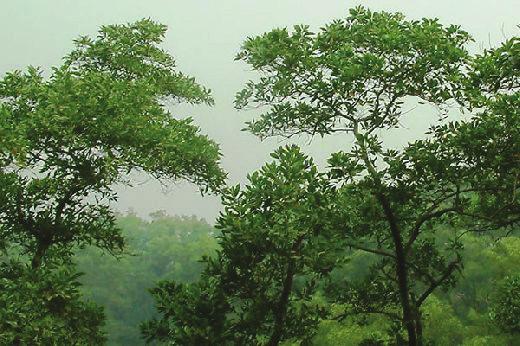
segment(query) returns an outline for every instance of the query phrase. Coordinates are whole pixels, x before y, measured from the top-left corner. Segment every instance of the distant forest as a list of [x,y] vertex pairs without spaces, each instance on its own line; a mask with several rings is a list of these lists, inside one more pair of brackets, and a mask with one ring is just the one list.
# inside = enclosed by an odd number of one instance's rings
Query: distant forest
[[[76,256],[79,270],[87,274],[79,279],[83,284],[82,290],[85,297],[104,307],[107,320],[105,329],[108,335],[108,345],[142,345],[143,339],[139,332],[139,324],[157,315],[153,300],[148,292],[158,280],[173,280],[184,283],[193,282],[198,279],[203,267],[199,261],[204,254],[214,256],[218,247],[216,230],[204,221],[193,217],[174,217],[158,212],[145,221],[134,215],[121,216],[118,221],[124,235],[129,239],[128,254],[119,260],[92,248],[80,251]],[[500,294],[506,278],[517,274],[520,263],[520,238],[518,233],[499,239],[484,235],[467,236],[464,243],[465,248],[462,254],[465,264],[464,275],[449,292],[439,292],[431,297],[425,308],[425,337],[441,345],[501,345],[514,344],[516,338],[501,330],[493,321],[493,305]],[[385,340],[385,331],[391,327],[386,320],[376,317],[369,317],[362,320],[347,317],[344,321],[322,320],[311,344],[324,346],[347,345],[356,345],[367,339]],[[339,279],[345,276],[354,281],[361,280],[368,273],[366,264],[374,261],[376,257],[359,250],[352,250],[345,253],[352,259],[345,267],[333,273],[333,277]],[[447,228],[436,235],[440,241],[446,241],[450,232]]]

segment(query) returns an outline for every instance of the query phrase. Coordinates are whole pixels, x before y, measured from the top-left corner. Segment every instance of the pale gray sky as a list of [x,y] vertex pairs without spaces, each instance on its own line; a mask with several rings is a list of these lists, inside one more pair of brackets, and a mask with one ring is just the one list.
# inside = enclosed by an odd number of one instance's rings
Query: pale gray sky
[[[60,63],[60,59],[71,49],[73,39],[80,35],[94,35],[100,25],[129,22],[148,17],[168,25],[169,29],[164,46],[176,59],[180,70],[197,78],[199,82],[212,89],[217,104],[213,107],[179,107],[174,111],[184,115],[192,115],[205,133],[218,142],[224,154],[223,166],[229,173],[229,183],[233,184],[245,181],[246,174],[258,168],[267,160],[272,149],[285,142],[274,140],[259,142],[257,138],[240,130],[253,113],[235,111],[232,104],[235,92],[239,90],[247,79],[253,75],[247,66],[232,60],[245,37],[262,33],[276,27],[291,26],[295,24],[309,24],[313,28],[318,28],[333,19],[346,16],[348,8],[361,4],[376,10],[399,11],[412,18],[437,17],[445,24],[459,24],[475,38],[476,43],[472,49],[494,45],[518,32],[520,0],[376,0],[370,1],[328,0],[317,1],[305,0],[91,0],[3,0],[0,6],[0,76],[13,69],[23,69],[28,65],[40,66],[46,69]],[[134,188],[118,188],[120,199],[116,207],[122,211],[132,208],[141,215],[160,209],[172,214],[194,214],[212,221],[219,211],[220,206],[218,197],[201,197],[196,188],[187,184],[176,184],[166,189],[145,177],[140,176],[135,178],[138,183]],[[419,108],[408,114],[405,124],[407,129],[389,133],[385,137],[394,145],[402,145],[424,131],[429,125],[431,110]],[[330,152],[346,147],[350,142],[348,137],[337,136],[326,140],[315,140],[305,149],[321,164]]]

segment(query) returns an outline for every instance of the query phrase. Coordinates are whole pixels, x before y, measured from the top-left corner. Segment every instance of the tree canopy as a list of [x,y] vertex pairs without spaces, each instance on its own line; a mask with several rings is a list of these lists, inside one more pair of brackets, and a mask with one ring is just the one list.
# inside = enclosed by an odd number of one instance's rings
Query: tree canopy
[[[375,256],[364,276],[353,282],[347,277],[324,277],[322,289],[326,302],[343,307],[333,318],[341,319],[350,315],[380,315],[395,323],[392,333],[396,344],[423,345],[423,305],[436,290],[453,288],[463,268],[462,239],[468,232],[511,230],[519,221],[519,138],[517,55],[516,40],[510,40],[501,47],[473,57],[465,48],[471,36],[456,25],[445,26],[435,19],[409,20],[399,13],[375,12],[357,6],[345,20],[336,20],[315,32],[302,25],[289,29],[277,29],[246,40],[236,58],[248,64],[261,75],[237,94],[237,108],[258,107],[266,110],[257,119],[248,123],[247,129],[262,138],[273,136],[351,134],[354,145],[331,155],[328,171],[319,175],[331,193],[323,206],[314,198],[309,212],[303,214],[310,218],[324,208],[330,211],[311,228],[327,232],[325,253],[336,255],[332,269],[328,261],[317,271],[326,273],[339,268],[352,256],[348,249],[360,250]],[[294,229],[305,234],[307,219],[286,218],[281,215],[300,215],[299,211],[314,194],[312,186],[305,186],[298,205],[282,205],[283,212],[272,222],[264,222],[278,209],[270,204],[279,186],[292,186],[281,169],[268,174],[275,184],[268,184],[253,173],[245,195],[232,203],[245,206],[237,211],[228,206],[219,220],[240,231],[236,238],[222,238],[222,262],[231,261],[233,268],[241,268],[240,262],[250,265],[238,274],[226,276],[227,269],[212,271],[213,263],[208,265],[213,290],[218,288],[226,298],[244,290],[256,297],[263,296],[251,288],[249,279],[255,282],[254,287],[263,287],[256,278],[270,277],[275,282],[281,282],[273,265],[267,267],[268,274],[256,275],[254,262],[232,260],[250,248],[245,234],[252,232],[263,239],[252,243],[262,261],[284,252],[267,246],[281,223],[280,244],[294,244],[294,236],[287,230]],[[382,131],[400,127],[408,102],[426,103],[441,110],[439,120],[425,135],[402,148],[389,148],[380,135]],[[287,304],[265,296],[259,306],[254,304],[241,308],[240,313],[226,312],[228,318],[251,315],[255,321],[234,329],[234,335],[253,327],[254,343],[275,345],[281,338],[258,338],[263,330],[277,325],[268,319],[269,309],[286,311]],[[481,108],[471,116],[462,114],[459,120],[449,122],[444,115],[454,103],[467,110]],[[292,273],[299,266],[292,260],[276,259],[283,273]],[[294,314],[284,322],[284,337],[291,338],[291,323],[298,320]],[[256,191],[265,186],[267,190],[260,208],[255,208]],[[453,231],[442,243],[434,234],[445,226]],[[286,298],[299,291],[294,286],[281,291]],[[286,188],[282,202],[290,201],[291,192]],[[290,167],[303,173],[306,169],[295,163]],[[321,315],[307,311],[305,316],[320,319]],[[167,328],[170,338],[179,333]],[[173,315],[181,323],[185,314]],[[224,193],[223,204],[228,205],[229,197]],[[297,246],[292,259],[301,255]],[[331,250],[343,245],[343,253]],[[260,291],[272,293],[272,288],[264,287]],[[197,321],[189,319],[188,325],[197,325]],[[212,324],[205,321],[205,330]],[[304,341],[306,332],[299,335]]]
[[[146,342],[188,345],[249,345],[334,344],[348,335],[359,345],[484,344],[494,337],[501,343],[508,343],[519,334],[519,282],[516,268],[520,216],[520,42],[517,36],[475,55],[466,49],[473,38],[458,25],[444,25],[437,19],[410,20],[401,14],[355,7],[344,17],[313,31],[306,25],[277,29],[246,39],[236,57],[259,74],[236,94],[235,108],[259,108],[260,113],[245,129],[260,138],[345,135],[352,142],[330,156],[325,168],[319,168],[305,150],[290,144],[271,153],[273,160],[247,176],[247,184],[226,187],[219,146],[201,132],[190,117],[176,117],[171,106],[181,103],[213,105],[211,91],[177,70],[173,57],[161,47],[167,27],[146,18],[130,24],[102,26],[96,37],[79,37],[62,64],[47,71],[33,67],[5,74],[0,80],[0,342],[8,344],[98,344],[106,342],[104,312],[96,303],[107,306],[109,342],[135,342],[136,334],[126,328],[139,324]],[[146,222],[132,215],[118,219],[110,204],[117,200],[114,184],[131,185],[131,173],[145,173],[165,184],[182,179],[198,186],[202,194],[219,193],[223,207],[214,228],[194,218],[172,218],[158,211]],[[383,133],[404,128],[403,121],[413,104],[439,110],[428,131],[402,146],[391,147]],[[89,273],[102,269],[97,280],[77,273],[76,262]],[[113,266],[99,259],[102,252],[123,259]],[[148,298],[136,293],[157,281]],[[147,274],[137,279],[136,267]],[[143,308],[136,317],[135,306]]]
[[196,83],[194,79],[177,71],[174,60],[160,45],[166,30],[165,26],[146,19],[129,24],[103,26],[95,38],[81,37],[74,41],[74,50],[63,59],[63,64],[53,68],[46,77],[42,70],[30,66],[25,72],[17,71],[7,73],[0,81],[0,237],[4,245],[29,258],[34,271],[70,262],[74,248],[94,245],[114,254],[120,254],[124,249],[125,242],[110,206],[117,196],[113,189],[114,184],[131,184],[129,173],[137,171],[144,172],[162,181],[186,180],[197,184],[203,192],[216,192],[223,183],[225,175],[219,166],[220,152],[217,144],[201,133],[191,118],[176,119],[168,108],[169,104],[180,102],[213,104],[210,91]]

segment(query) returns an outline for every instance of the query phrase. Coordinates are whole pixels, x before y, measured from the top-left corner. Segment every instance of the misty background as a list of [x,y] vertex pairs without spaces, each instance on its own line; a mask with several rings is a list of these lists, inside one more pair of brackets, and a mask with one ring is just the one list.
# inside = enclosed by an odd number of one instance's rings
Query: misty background
[[[438,17],[443,24],[458,24],[472,35],[476,42],[469,49],[474,52],[493,46],[516,33],[520,8],[520,0],[381,0],[365,1],[331,0],[314,1],[310,0],[112,0],[3,0],[0,4],[0,77],[10,70],[25,69],[28,65],[39,66],[45,71],[61,63],[60,59],[72,49],[72,40],[81,35],[94,36],[101,25],[118,24],[149,18],[167,25],[168,29],[163,48],[175,57],[179,70],[196,78],[198,82],[211,89],[215,100],[215,107],[174,105],[171,110],[175,117],[192,116],[203,132],[220,144],[223,155],[222,166],[228,173],[228,184],[244,183],[248,172],[254,171],[270,160],[269,154],[274,148],[289,143],[278,138],[262,141],[247,132],[243,132],[244,122],[253,118],[258,111],[236,111],[233,107],[234,94],[255,74],[245,64],[232,60],[247,36],[257,35],[277,27],[290,27],[297,24],[309,24],[314,31],[334,19],[345,17],[349,8],[362,4],[373,10],[399,11],[411,19]],[[142,217],[158,209],[171,214],[200,216],[212,223],[220,210],[219,198],[214,196],[201,196],[196,187],[186,183],[162,185],[145,175],[135,174],[133,187],[117,187],[119,200],[115,206],[118,211],[133,210]],[[435,121],[436,110],[423,106],[410,109],[403,122],[404,129],[386,132],[385,138],[392,146],[401,146],[420,135]],[[299,138],[295,142],[305,145],[304,151],[312,155],[323,168],[330,152],[348,148],[351,143],[350,136],[340,135],[324,139]]]

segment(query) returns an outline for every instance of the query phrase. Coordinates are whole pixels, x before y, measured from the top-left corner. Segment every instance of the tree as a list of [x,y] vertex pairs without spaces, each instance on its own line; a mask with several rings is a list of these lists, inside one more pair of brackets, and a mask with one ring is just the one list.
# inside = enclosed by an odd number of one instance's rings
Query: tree
[[[112,213],[104,201],[116,199],[111,187],[114,183],[128,183],[127,173],[141,169],[159,179],[185,179],[199,184],[203,190],[214,189],[221,184],[224,176],[218,165],[220,154],[216,144],[201,134],[190,118],[183,120],[174,119],[164,105],[167,100],[185,101],[191,103],[213,103],[208,90],[195,83],[193,79],[175,71],[174,61],[169,54],[156,46],[162,41],[166,28],[149,20],[143,20],[133,24],[104,26],[96,39],[83,37],[75,41],[76,48],[66,57],[63,65],[53,69],[51,77],[45,80],[39,70],[31,68],[25,74],[17,71],[5,75],[0,84],[3,129],[8,133],[1,151],[2,172],[1,179],[1,213],[3,229],[2,238],[17,242],[32,254],[33,268],[39,267],[47,251],[67,251],[69,245],[94,243],[108,250],[121,248],[123,241],[114,225]],[[98,202],[90,201],[95,197]]]
[[74,41],[75,49],[64,58],[62,66],[53,68],[48,78],[44,78],[41,70],[31,67],[25,72],[16,71],[6,74],[0,81],[0,226],[0,238],[5,245],[14,247],[30,259],[32,269],[51,268],[69,261],[74,248],[93,245],[115,254],[124,250],[124,241],[109,204],[117,198],[112,188],[116,184],[130,184],[129,172],[143,171],[162,181],[183,179],[197,184],[202,192],[217,191],[226,176],[219,166],[220,154],[218,146],[199,131],[190,118],[176,119],[166,107],[167,103],[180,102],[213,104],[210,91],[176,70],[173,58],[159,46],[167,28],[150,20],[142,20],[131,24],[103,26],[96,38],[81,37]]
[[205,258],[206,268],[200,281],[188,285],[169,281],[162,283],[152,290],[161,318],[143,324],[143,331],[148,340],[162,340],[184,345],[247,344],[278,345],[281,341],[296,338],[310,340],[320,317],[324,312],[319,302],[313,300],[319,279],[330,271],[336,260],[335,251],[343,249],[330,242],[332,237],[327,222],[330,218],[330,207],[334,189],[318,170],[312,161],[294,145],[276,150],[271,156],[277,161],[265,165],[258,171],[248,175],[249,183],[242,189],[238,186],[227,188],[221,197],[225,209],[218,219],[216,227],[221,233],[219,243],[221,248],[215,258]]
[[[337,20],[314,33],[305,26],[296,26],[291,33],[286,29],[277,29],[246,41],[237,56],[262,74],[258,81],[251,81],[237,94],[236,107],[241,108],[251,105],[270,107],[258,120],[248,123],[248,130],[261,137],[280,135],[287,137],[304,134],[325,136],[336,133],[351,133],[354,137],[354,145],[350,150],[333,154],[330,160],[330,178],[339,185],[336,227],[350,248],[367,251],[380,259],[371,267],[364,283],[356,284],[348,282],[333,285],[328,290],[332,300],[349,303],[351,313],[377,313],[402,322],[410,345],[422,344],[422,326],[421,307],[430,294],[441,287],[448,288],[454,283],[456,274],[462,267],[460,253],[462,231],[445,245],[437,243],[432,235],[439,226],[454,223],[457,229],[479,231],[508,227],[518,223],[520,215],[518,186],[519,174],[518,60],[517,47],[508,42],[503,49],[511,53],[490,51],[477,58],[470,57],[465,48],[470,36],[457,26],[443,26],[436,20],[409,21],[398,13],[375,12],[358,7],[344,20]],[[443,121],[431,129],[429,138],[412,142],[402,150],[386,149],[380,137],[380,131],[400,127],[400,120],[405,112],[404,102],[418,100],[446,110],[453,99],[467,106],[484,106],[484,111],[473,118],[449,123]],[[497,96],[497,88],[506,92]],[[485,85],[491,85],[487,96]]]

